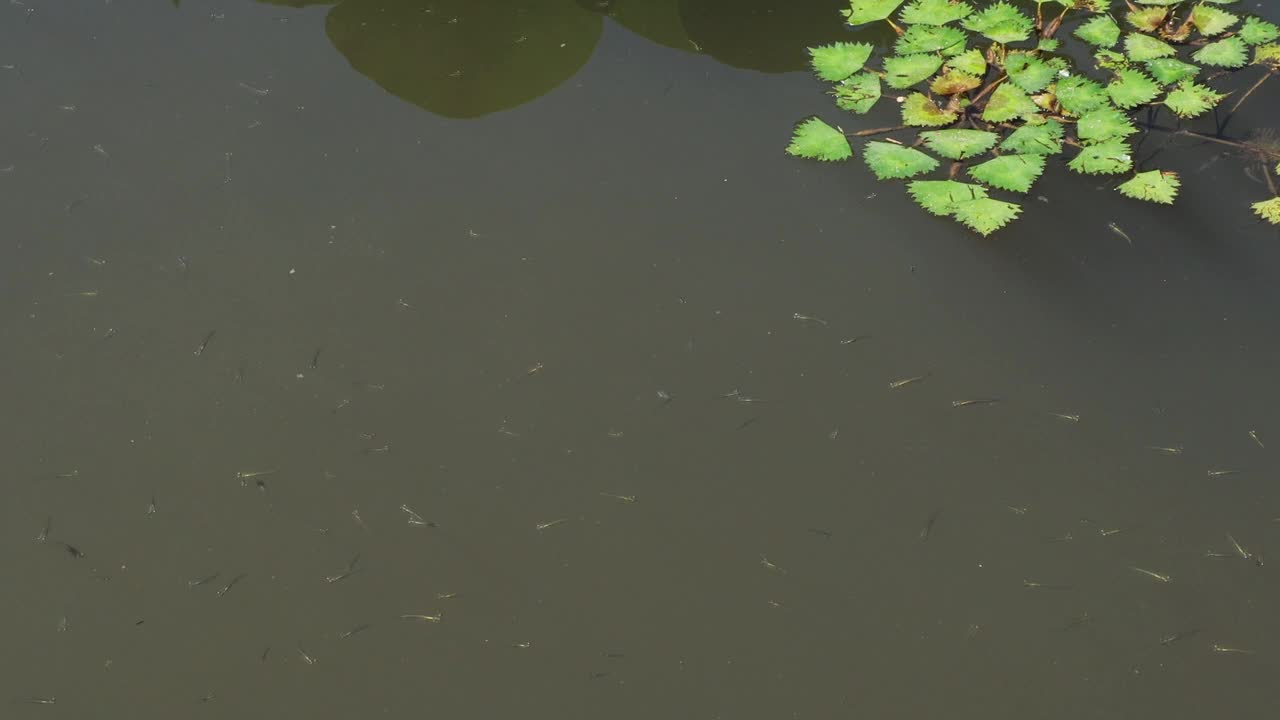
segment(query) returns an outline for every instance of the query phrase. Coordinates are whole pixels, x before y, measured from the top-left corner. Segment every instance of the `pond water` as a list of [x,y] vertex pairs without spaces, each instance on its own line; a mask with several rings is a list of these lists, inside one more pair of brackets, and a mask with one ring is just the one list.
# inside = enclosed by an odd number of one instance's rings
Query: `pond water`
[[[314,2],[14,2],[0,8],[0,207],[0,333],[5,381],[0,556],[5,572],[2,685],[10,717],[923,718],[1265,717],[1280,711],[1280,487],[1280,334],[1280,237],[1246,208],[1268,193],[1224,147],[1179,140],[1162,151],[1161,166],[1184,173],[1183,197],[1172,209],[1122,199],[1107,181],[1050,169],[1019,222],[987,240],[916,210],[899,185],[877,183],[862,166],[803,163],[782,154],[792,123],[809,113],[874,128],[894,114],[842,120],[805,67],[804,47],[844,36],[834,2],[746,0],[354,0]],[[1227,128],[1236,138],[1280,116],[1278,88],[1265,85]]]

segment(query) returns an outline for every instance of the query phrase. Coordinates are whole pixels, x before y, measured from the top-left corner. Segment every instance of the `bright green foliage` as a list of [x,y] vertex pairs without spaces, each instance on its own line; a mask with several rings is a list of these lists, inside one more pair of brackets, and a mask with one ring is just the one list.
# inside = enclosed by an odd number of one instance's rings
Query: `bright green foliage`
[[982,115],[983,120],[990,122],[1005,122],[1021,116],[1038,113],[1039,108],[1026,92],[1016,86],[1009,83],[1003,83],[991,94],[987,105]]
[[1280,70],[1280,44],[1273,43],[1264,45],[1257,46],[1252,64],[1259,65],[1264,65],[1273,70]]
[[982,83],[981,78],[954,70],[950,70],[936,77],[930,84],[930,90],[936,94],[945,95],[951,95],[978,88]]
[[1206,45],[1193,53],[1192,58],[1201,63],[1207,65],[1226,68],[1239,68],[1247,63],[1247,47],[1243,40],[1235,36],[1231,36]]
[[980,34],[998,43],[1008,43],[1026,40],[1030,35],[1034,27],[1034,20],[1006,2],[997,2],[965,18],[961,24],[964,28]]
[[1043,124],[1037,125],[1024,125],[1016,130],[1000,145],[1000,149],[1006,152],[1026,155],[1030,154],[1049,155],[1056,155],[1062,151],[1063,126],[1057,120],[1049,120]]
[[1258,216],[1271,223],[1276,225],[1280,225],[1280,197],[1274,197],[1268,200],[1254,203],[1250,206]]
[[1210,5],[1202,4],[1195,7],[1191,16],[1192,21],[1201,34],[1208,36],[1218,35],[1237,23],[1239,18],[1235,15]]
[[1196,117],[1210,110],[1225,97],[1225,94],[1219,93],[1207,87],[1191,81],[1183,81],[1174,90],[1170,91],[1164,101],[1165,105],[1178,116],[1184,118]]
[[1274,24],[1255,17],[1247,17],[1238,35],[1243,41],[1250,45],[1257,45],[1270,42],[1280,36],[1280,27]]
[[1139,173],[1115,189],[1127,197],[1162,204],[1172,204],[1180,186],[1180,181],[1177,173],[1169,171],[1153,170],[1146,172]]
[[943,157],[954,160],[961,160],[984,153],[991,149],[999,139],[999,135],[993,132],[967,129],[949,129],[923,132],[919,135],[924,141],[928,148]]
[[958,114],[958,110],[947,108],[939,108],[934,101],[918,91],[907,96],[902,105],[902,119],[904,125],[912,127],[938,127],[950,124],[956,120]]
[[1146,63],[1146,68],[1155,79],[1162,84],[1167,85],[1193,78],[1200,72],[1200,67],[1174,58],[1160,58]]
[[864,160],[875,175],[881,180],[909,178],[936,169],[939,164],[937,160],[918,150],[898,144],[880,141],[871,141],[864,147]]
[[1062,42],[1056,38],[1041,38],[1037,44],[1037,49],[1043,52],[1052,52],[1058,50]]
[[1106,106],[1109,102],[1109,97],[1106,90],[1102,85],[1095,81],[1080,75],[1075,75],[1059,81],[1056,85],[1055,94],[1060,104],[1065,111],[1074,115],[1080,115],[1100,107]]
[[981,198],[957,204],[954,213],[955,219],[977,232],[986,236],[1003,227],[1016,218],[1021,211],[1021,207],[1016,204],[989,198]]
[[1168,14],[1168,10],[1161,7],[1148,7],[1131,11],[1126,14],[1126,21],[1133,27],[1145,32],[1153,32],[1159,29]]
[[1102,48],[1110,48],[1118,42],[1121,32],[1120,28],[1109,15],[1098,15],[1080,25],[1075,32],[1075,36],[1092,45]]
[[1043,172],[1046,158],[1042,155],[1003,155],[969,168],[969,173],[974,179],[996,188],[1013,192],[1026,193]]
[[1117,73],[1116,77],[1107,87],[1107,91],[1113,103],[1123,109],[1129,109],[1150,102],[1159,92],[1159,85],[1144,73],[1135,69],[1126,69]]
[[1126,69],[1131,65],[1123,53],[1109,50],[1100,50],[1094,53],[1095,62],[1098,68],[1112,71],[1116,71]]
[[1132,168],[1132,159],[1129,146],[1123,140],[1113,139],[1084,147],[1078,155],[1067,164],[1073,171],[1084,174],[1117,174],[1125,172]]
[[889,57],[884,60],[885,80],[886,84],[895,89],[902,89],[907,88],[933,75],[941,66],[942,58],[934,54],[916,54],[912,55]]
[[1104,107],[1089,112],[1080,117],[1077,123],[1077,135],[1080,140],[1086,142],[1099,142],[1116,138],[1122,139],[1138,131],[1125,113],[1110,107]]
[[857,25],[886,19],[903,4],[904,0],[852,0],[850,9],[843,12],[849,25]]
[[844,134],[816,117],[804,120],[796,126],[792,140],[786,150],[789,154],[799,157],[824,161],[836,161],[848,159],[854,154]]
[[873,51],[873,46],[869,43],[838,42],[833,44],[808,49],[813,69],[821,79],[834,82],[838,82],[847,78],[861,70]]
[[987,64],[983,53],[977,49],[971,49],[950,58],[946,62],[947,67],[968,74],[980,77],[986,73]]
[[1129,32],[1125,38],[1125,53],[1129,60],[1136,62],[1141,62],[1176,55],[1177,51],[1173,46],[1149,35],[1136,32]]
[[964,51],[967,34],[958,28],[946,26],[914,25],[907,29],[905,33],[898,38],[895,44],[895,52],[901,56],[916,53],[941,52],[945,55],[955,55]]
[[977,199],[988,198],[987,189],[979,185],[970,184],[949,180],[914,180],[908,183],[908,191],[916,202],[927,211],[935,215],[944,216],[952,215],[955,211],[957,204]]
[[902,9],[899,17],[902,23],[920,25],[942,25],[965,18],[973,12],[973,8],[965,2],[957,0],[913,0]]
[[1060,58],[1052,58],[1045,60],[1035,55],[1023,52],[1008,53],[1005,63],[1005,68],[1011,82],[1027,92],[1038,92],[1048,86],[1058,73],[1066,67],[1065,61]]
[[833,90],[837,106],[842,109],[861,114],[868,112],[880,98],[882,93],[880,80],[879,76],[871,72],[861,72],[836,85]]

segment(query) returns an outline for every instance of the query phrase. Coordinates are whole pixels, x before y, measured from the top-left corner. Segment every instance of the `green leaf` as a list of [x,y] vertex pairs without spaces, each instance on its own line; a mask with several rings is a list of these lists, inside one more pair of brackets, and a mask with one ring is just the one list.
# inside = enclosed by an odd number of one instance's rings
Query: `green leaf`
[[1172,204],[1180,186],[1180,181],[1177,173],[1168,171],[1152,170],[1138,174],[1115,189],[1127,197],[1162,204]]
[[1232,36],[1205,45],[1193,54],[1192,58],[1203,64],[1231,69],[1241,67],[1247,63],[1247,45],[1238,37]]
[[1176,55],[1176,48],[1160,40],[1145,34],[1135,32],[1131,32],[1126,35],[1125,42],[1125,51],[1129,61],[1140,62]]
[[986,73],[987,65],[985,58],[982,52],[975,48],[952,57],[946,61],[947,67],[971,75],[981,77]]
[[1005,2],[997,2],[965,18],[961,24],[966,29],[981,34],[998,43],[1010,43],[1027,39],[1034,27],[1034,20]]
[[1061,70],[1066,69],[1066,62],[1060,58],[1052,58],[1048,60],[1023,52],[1013,52],[1006,55],[1005,68],[1011,82],[1028,92],[1038,92],[1048,86]]
[[1109,15],[1097,15],[1076,28],[1074,35],[1085,42],[1100,48],[1109,48],[1114,46],[1121,36],[1121,29]]
[[1132,26],[1144,32],[1156,32],[1162,25],[1169,12],[1165,7],[1149,7],[1130,11],[1126,15],[1126,21]]
[[1077,136],[1081,141],[1090,142],[1099,142],[1115,138],[1122,139],[1138,131],[1129,118],[1127,114],[1110,107],[1104,107],[1093,110],[1081,116],[1077,123]]
[[1194,8],[1191,15],[1191,21],[1203,36],[1214,36],[1220,34],[1238,22],[1239,18],[1235,15],[1210,5],[1202,4]]
[[953,109],[941,109],[933,101],[923,94],[918,92],[914,92],[907,96],[902,104],[902,116],[904,125],[915,127],[938,127],[953,123],[957,117],[957,111]]
[[1186,118],[1196,117],[1210,110],[1225,97],[1225,94],[1219,93],[1208,87],[1189,81],[1183,81],[1165,97],[1164,104],[1179,117]]
[[918,150],[898,144],[880,141],[871,141],[864,147],[864,160],[873,173],[881,180],[908,178],[936,169],[939,164],[937,160]]
[[935,215],[944,216],[952,215],[959,203],[988,197],[987,189],[981,186],[949,180],[913,180],[908,183],[908,191],[916,202],[927,211]]
[[1044,52],[1053,52],[1059,49],[1061,42],[1058,38],[1041,38],[1037,44],[1037,50]]
[[1081,75],[1075,75],[1059,81],[1056,85],[1055,94],[1059,103],[1066,112],[1075,115],[1080,115],[1095,109],[1109,104],[1109,98],[1104,87],[1097,82]]
[[881,97],[881,85],[879,76],[872,72],[861,72],[845,80],[833,88],[833,93],[838,107],[860,114],[868,112]]
[[852,156],[853,152],[844,134],[816,117],[812,117],[801,122],[795,128],[792,140],[786,150],[791,155],[803,158],[825,161],[837,161],[846,159]]
[[955,0],[914,0],[903,8],[899,17],[904,24],[932,25],[943,25],[966,17],[974,11],[966,2]]
[[1275,24],[1251,16],[1246,19],[1238,35],[1243,41],[1250,45],[1257,45],[1271,42],[1280,36],[1280,28]]
[[983,120],[990,122],[1005,122],[1023,115],[1038,113],[1039,108],[1031,98],[1022,90],[1016,86],[1009,83],[1003,83],[991,94],[982,115]]
[[851,8],[843,13],[850,25],[858,25],[887,19],[905,0],[851,0]]
[[975,89],[982,84],[981,78],[954,70],[950,70],[945,73],[936,77],[930,84],[930,89],[933,93],[943,95],[951,95]]
[[1016,218],[1021,213],[1021,207],[1013,203],[987,198],[980,198],[956,204],[954,215],[956,219],[973,230],[985,236],[1003,227]]
[[1271,223],[1276,225],[1280,225],[1280,196],[1264,201],[1254,203],[1250,206],[1258,216]]
[[1252,64],[1259,65],[1264,65],[1273,70],[1280,70],[1280,44],[1271,43],[1257,46]]
[[919,53],[941,52],[945,55],[955,55],[964,51],[967,34],[958,28],[944,26],[914,25],[909,27],[903,35],[899,36],[895,44],[895,52],[900,55]]
[[1045,165],[1045,156],[1037,154],[1030,155],[1003,155],[969,168],[969,174],[977,180],[997,188],[1014,192],[1026,193],[1043,172]]
[[937,71],[941,65],[943,59],[937,55],[931,53],[889,57],[884,60],[885,81],[891,88],[902,89],[907,88],[927,78]]
[[1201,71],[1199,67],[1174,58],[1160,58],[1146,63],[1146,67],[1155,79],[1162,84],[1167,85],[1193,78]]
[[1010,134],[1000,146],[1002,151],[1026,155],[1030,154],[1049,155],[1055,155],[1061,152],[1064,128],[1057,120],[1050,120],[1042,125],[1024,125]]
[[931,150],[947,159],[960,160],[984,153],[991,149],[999,139],[998,135],[992,132],[966,129],[949,129],[945,130],[920,132],[920,137]]
[[1109,50],[1100,50],[1094,53],[1095,64],[1098,68],[1115,71],[1126,69],[1130,67],[1128,60],[1122,53]]
[[846,79],[863,68],[873,49],[870,43],[839,42],[809,49],[813,69],[821,79],[836,82]]
[[1107,86],[1107,91],[1113,103],[1120,108],[1129,109],[1149,102],[1157,96],[1160,89],[1159,85],[1144,73],[1135,69],[1126,69],[1118,72],[1115,79]]
[[1132,159],[1128,144],[1121,140],[1114,139],[1084,147],[1078,155],[1067,164],[1073,171],[1084,174],[1118,174],[1128,171],[1132,166]]

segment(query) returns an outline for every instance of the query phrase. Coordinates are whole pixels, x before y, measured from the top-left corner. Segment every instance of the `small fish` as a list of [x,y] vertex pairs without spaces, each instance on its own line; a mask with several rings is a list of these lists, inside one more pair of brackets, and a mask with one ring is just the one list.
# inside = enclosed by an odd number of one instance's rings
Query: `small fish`
[[1174,446],[1147,446],[1147,449],[1166,455],[1174,456],[1175,455],[1181,455],[1183,452],[1183,446],[1179,445]]
[[1119,534],[1128,532],[1137,528],[1134,526],[1128,526],[1114,529],[1099,529],[1099,534],[1103,537],[1108,537]]
[[26,696],[26,697],[15,698],[13,702],[20,704],[31,704],[52,705],[57,703],[56,697]]
[[670,404],[675,399],[670,393],[665,390],[660,389],[655,392],[660,402],[659,407],[664,407]]
[[1076,629],[1092,622],[1096,619],[1086,611],[1070,619],[1064,626],[1063,630],[1069,630]]
[[38,543],[46,543],[48,539],[48,534],[51,528],[51,517],[49,517],[39,533],[34,540]]
[[1207,471],[1207,477],[1218,477],[1232,475],[1240,473],[1240,470],[1232,469],[1211,469]]
[[457,598],[460,595],[456,592],[444,592],[440,593],[435,594],[436,599],[444,600]]
[[361,571],[361,569],[358,565],[361,558],[361,554],[356,554],[350,562],[344,572],[337,574],[328,576],[324,579],[326,584],[334,584],[342,581]]
[[247,573],[241,573],[232,578],[229,582],[217,591],[216,596],[221,597],[225,595],[238,583],[247,576]]
[[889,389],[897,389],[923,380],[927,377],[923,375],[917,376],[894,380],[888,383]]
[[409,525],[419,526],[436,527],[436,523],[424,520],[422,516],[415,511],[406,504],[402,504],[399,508],[409,516],[407,521]]
[[385,454],[389,453],[390,445],[385,443],[384,445],[376,447],[370,447],[362,449],[361,452],[366,455]]
[[1265,448],[1265,446],[1259,438],[1258,434],[1256,430],[1250,430],[1247,435],[1261,448]]
[[548,529],[564,523],[568,521],[567,517],[550,521],[537,523],[535,529],[540,531]]
[[403,614],[398,617],[403,620],[409,620],[427,623],[438,623],[442,622],[442,614],[431,615],[421,614]]
[[299,646],[295,646],[297,651],[304,663],[308,665],[314,665],[317,661]]
[[1243,559],[1250,559],[1253,555],[1247,550],[1228,532],[1226,536],[1238,556]]
[[270,93],[270,89],[260,88],[252,86],[243,82],[239,82],[238,85],[243,88],[260,97],[266,96]]
[[317,348],[309,364],[308,363],[308,368],[313,370],[318,369],[318,362],[321,354],[324,348]]
[[1114,222],[1109,222],[1108,227],[1113,233],[1124,239],[1132,246],[1134,241]]
[[56,628],[56,632],[67,632],[69,629],[69,619],[65,616],[60,617],[60,618]]
[[93,152],[101,156],[109,163],[110,161],[110,156],[101,144],[95,144],[92,148]]
[[105,266],[108,262],[107,260],[90,256],[83,256],[83,259],[87,262],[95,266]]
[[97,290],[86,290],[84,291],[75,291],[68,294],[70,295],[79,297],[90,298],[97,298],[101,293]]
[[1199,629],[1191,629],[1188,630],[1177,632],[1164,636],[1158,641],[1161,646],[1167,646],[1193,635],[1197,634],[1202,631]]
[[371,628],[372,624],[365,623],[357,626],[349,630],[343,632],[338,635],[338,639],[345,639]]
[[204,337],[201,343],[193,353],[196,357],[202,356],[211,341],[216,334],[216,330],[212,330]]
[[235,477],[240,480],[242,486],[247,486],[246,480],[268,475],[273,474],[278,471],[275,469],[267,469],[265,470],[259,470],[237,471]]
[[1081,416],[1077,414],[1069,414],[1053,412],[1048,412],[1049,415],[1063,420],[1065,421],[1079,423]]
[[1213,652],[1223,654],[1240,654],[1251,655],[1256,654],[1255,651],[1251,650],[1226,646],[1214,642],[1210,647]]
[[737,431],[743,430],[758,421],[760,419],[757,417],[750,417],[738,425],[735,429]]
[[153,494],[150,499],[146,512],[147,515],[155,515],[158,511],[158,507],[156,499]]
[[628,503],[634,503],[636,500],[636,496],[632,495],[621,495],[602,492],[598,495],[605,497],[611,498]]
[[1023,587],[1027,589],[1065,590],[1069,590],[1071,586],[1061,585],[1044,584],[1034,580],[1024,579],[1022,582]]
[[833,537],[833,533],[828,530],[817,528],[809,528],[808,532],[826,539],[830,539]]
[[1171,576],[1153,571],[1134,566],[1129,566],[1131,570],[1142,574],[1162,583],[1168,583],[1172,580]]
[[1064,534],[1056,537],[1047,538],[1045,542],[1049,544],[1071,542],[1074,538],[1073,534],[1069,531]]
[[927,518],[925,523],[918,533],[918,537],[921,542],[927,540],[942,510],[938,509],[931,512]]
[[798,313],[794,313],[792,318],[803,323],[808,323],[819,324],[823,326],[827,326],[828,322],[819,318],[805,315]]
[[1206,550],[1202,555],[1202,557],[1214,559],[1231,558],[1236,556],[1233,553],[1216,551],[1217,550]]
[[1020,515],[1024,515],[1029,511],[1029,507],[1024,506],[1020,506],[1006,505],[1005,507],[1009,510],[1015,514]]
[[360,515],[358,508],[352,510],[351,515],[355,523],[368,534],[372,534],[370,530]]
[[53,540],[52,542],[60,546],[70,554],[73,558],[80,559],[84,558],[85,554],[75,546],[59,540]]
[[867,339],[871,337],[870,335],[859,335],[847,338],[838,341],[840,345],[848,345],[856,343],[862,340]]
[[190,579],[186,582],[189,588],[193,588],[201,586],[213,581],[220,576],[220,572],[216,572],[206,576]]
[[989,405],[998,403],[1001,400],[992,398],[993,399],[972,399],[968,400],[952,401],[952,407],[958,408],[963,407],[979,405]]
[[760,562],[762,567],[771,572],[781,575],[786,575],[787,571],[773,563],[765,555],[760,555]]

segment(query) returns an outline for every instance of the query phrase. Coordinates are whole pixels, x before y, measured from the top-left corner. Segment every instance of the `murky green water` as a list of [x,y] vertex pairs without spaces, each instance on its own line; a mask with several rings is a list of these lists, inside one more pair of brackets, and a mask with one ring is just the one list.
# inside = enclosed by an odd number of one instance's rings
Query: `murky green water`
[[[1212,145],[1167,152],[1165,167],[1185,172],[1184,197],[1175,209],[1137,207],[1101,184],[1051,170],[1020,223],[988,241],[925,215],[860,168],[798,163],[780,152],[797,117],[832,112],[819,84],[801,71],[804,47],[840,35],[834,2],[386,0],[309,3],[27,3],[0,7],[0,204],[0,342],[4,350],[4,501],[0,506],[5,717],[906,718],[1268,717],[1280,710],[1279,527],[1280,341],[1274,326],[1280,244],[1244,207],[1267,193]],[[1259,128],[1280,111],[1274,92],[1246,107],[1232,125]],[[1227,534],[1269,565],[1235,556]]]

